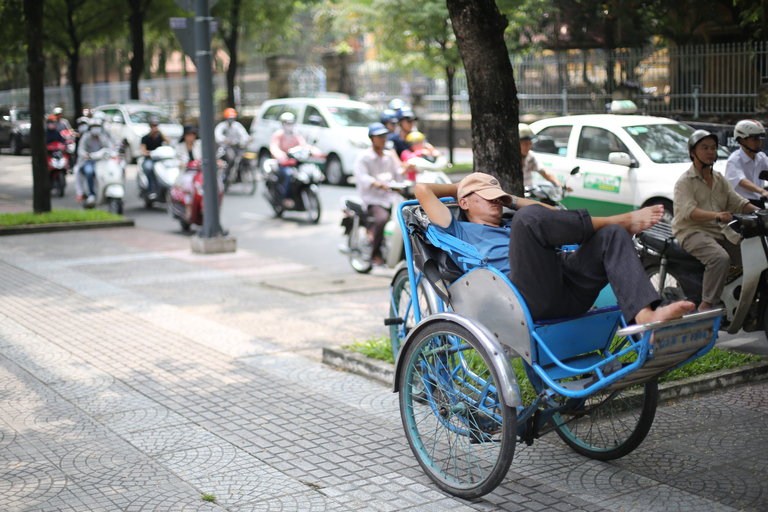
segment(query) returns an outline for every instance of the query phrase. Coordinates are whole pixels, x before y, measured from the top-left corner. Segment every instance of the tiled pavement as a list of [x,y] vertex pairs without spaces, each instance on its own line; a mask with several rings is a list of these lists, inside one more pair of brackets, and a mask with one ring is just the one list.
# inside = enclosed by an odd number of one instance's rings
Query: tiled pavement
[[[320,364],[320,348],[384,333],[381,319],[387,304],[385,278],[352,279],[336,293],[327,293],[329,278],[310,268],[244,251],[232,255],[198,256],[189,253],[188,239],[131,228],[0,237],[0,511],[319,511],[480,510],[693,511],[768,510],[768,384],[755,384],[661,406],[649,437],[635,452],[611,464],[590,460],[571,452],[552,434],[527,447],[519,446],[506,481],[493,493],[473,503],[455,499],[439,492],[421,472],[402,434],[396,396],[379,384]],[[293,293],[290,284],[303,276],[312,294]],[[215,502],[202,501],[203,494],[213,494]]]

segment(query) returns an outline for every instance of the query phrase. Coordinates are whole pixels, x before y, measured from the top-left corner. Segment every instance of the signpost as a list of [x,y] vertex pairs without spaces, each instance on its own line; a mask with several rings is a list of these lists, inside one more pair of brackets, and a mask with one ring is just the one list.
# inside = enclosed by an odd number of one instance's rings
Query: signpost
[[[190,11],[194,3],[195,18],[171,18],[170,23],[184,50],[193,60],[197,69],[200,114],[199,123],[199,132],[202,143],[203,195],[204,199],[203,228],[199,236],[192,239],[192,252],[210,253],[235,252],[236,242],[234,238],[225,236],[219,221],[218,183],[214,134],[214,125],[212,75],[212,63],[210,41],[211,26],[213,21],[209,10],[218,0],[175,0],[180,7]],[[194,31],[190,25],[190,21],[194,21]]]

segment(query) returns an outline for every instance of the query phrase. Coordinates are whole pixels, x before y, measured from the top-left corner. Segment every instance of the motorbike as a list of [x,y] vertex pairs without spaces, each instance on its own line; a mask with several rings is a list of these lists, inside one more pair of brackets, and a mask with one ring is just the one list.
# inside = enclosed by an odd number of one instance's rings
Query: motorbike
[[125,178],[124,169],[120,163],[120,155],[118,151],[110,148],[103,148],[87,155],[89,159],[94,161],[95,177],[96,184],[95,186],[96,198],[95,202],[89,202],[84,198],[82,202],[83,208],[91,208],[108,203],[108,208],[111,213],[123,214],[123,202],[125,194]]
[[220,145],[217,151],[217,159],[225,162],[226,166],[223,175],[224,191],[228,191],[231,186],[237,184],[242,184],[244,191],[247,195],[251,195],[255,194],[259,177],[258,166],[258,154],[248,151],[244,151],[245,143],[241,143],[230,145]]
[[[567,196],[568,192],[567,181],[561,186],[557,186],[549,182],[543,183],[537,183],[531,186],[525,187],[524,196],[526,198],[536,200],[548,205],[553,206],[561,210],[566,209],[561,201]],[[577,176],[580,172],[580,167],[578,166],[570,171],[570,176]]]
[[282,178],[279,174],[279,162],[275,159],[268,159],[263,163],[264,179],[266,187],[265,197],[272,207],[277,217],[281,217],[285,211],[293,211],[306,212],[309,223],[319,223],[321,212],[318,184],[324,180],[324,175],[317,164],[325,162],[325,157],[313,157],[309,148],[297,146],[286,151],[288,157],[282,165],[292,167],[292,172],[288,197],[294,204],[289,208],[283,203]]
[[[358,197],[351,196],[343,196],[340,201],[343,215],[341,225],[345,231],[346,243],[339,246],[339,251],[348,256],[353,269],[360,273],[368,273],[372,270],[371,256],[373,235],[370,230],[371,220]],[[393,212],[403,200],[413,199],[412,188],[415,182],[424,183],[452,183],[444,171],[450,165],[444,157],[439,157],[433,162],[423,157],[416,157],[407,160],[411,167],[405,171],[405,180],[401,182],[390,182],[390,189],[398,194],[400,199],[393,204]],[[380,249],[387,268],[396,268],[405,259],[402,233],[395,218],[390,218],[384,229],[384,239]]]
[[[199,161],[192,159],[184,173],[178,175],[172,186],[166,192],[167,211],[172,218],[178,220],[183,231],[189,231],[192,225],[203,225],[204,200],[203,177],[203,170]],[[217,172],[218,205],[220,210],[224,192],[221,172]]]
[[56,193],[57,197],[62,197],[65,195],[66,181],[66,175],[69,169],[69,161],[65,153],[66,149],[66,145],[58,141],[54,141],[47,145],[47,158],[51,191]]
[[150,197],[149,183],[146,175],[143,171],[143,163],[147,157],[141,157],[138,162],[137,178],[138,194],[144,201],[146,208],[152,208],[154,203],[162,203],[166,202],[167,194],[168,190],[172,187],[179,175],[179,162],[176,156],[175,149],[171,146],[160,146],[150,152],[149,158],[154,159],[154,170],[156,191],[156,197]]
[[73,169],[77,159],[77,138],[78,134],[73,130],[63,130],[60,132],[65,141],[65,151],[68,161],[68,170]]
[[[752,332],[763,329],[768,337],[768,272],[768,210],[759,210],[748,214],[735,214],[728,226],[741,235],[742,267],[732,267],[720,298],[727,309],[720,328],[727,328],[727,332],[733,334],[741,330]],[[634,236],[635,244],[645,269],[654,286],[660,293],[664,304],[685,299],[697,303],[701,301],[704,266],[698,260],[682,249],[672,234],[671,226],[663,221]]]

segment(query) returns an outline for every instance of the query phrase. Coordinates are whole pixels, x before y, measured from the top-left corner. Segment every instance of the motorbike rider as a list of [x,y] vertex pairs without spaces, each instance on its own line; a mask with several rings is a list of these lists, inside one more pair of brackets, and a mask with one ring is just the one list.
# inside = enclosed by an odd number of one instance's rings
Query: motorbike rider
[[[535,172],[539,173],[542,177],[559,188],[563,186],[558,179],[551,173],[540,166],[534,155],[530,153],[532,146],[532,141],[535,136],[529,125],[520,122],[518,127],[524,177],[524,187],[529,187],[533,186],[533,178],[532,174]],[[573,190],[569,187],[567,187],[568,192]]]
[[396,131],[398,124],[398,116],[396,111],[392,109],[385,109],[382,113],[380,117],[380,122],[388,129],[389,133],[393,133]]
[[402,179],[400,163],[396,159],[391,151],[386,150],[387,138],[389,131],[382,123],[374,123],[369,126],[368,133],[372,145],[358,154],[354,164],[353,171],[356,181],[356,187],[364,208],[373,220],[373,224],[370,228],[373,234],[371,260],[372,265],[384,265],[380,247],[384,237],[384,228],[389,219],[393,203],[396,198],[395,193],[391,191],[388,185],[389,181]]
[[112,147],[112,143],[111,138],[105,135],[103,131],[103,121],[99,118],[94,118],[91,123],[90,129],[82,138],[78,151],[78,164],[75,174],[75,182],[77,193],[77,200],[82,201],[84,189],[83,191],[81,172],[84,175],[88,189],[88,195],[85,202],[89,205],[93,205],[96,201],[95,178],[95,168],[94,161],[90,159],[90,154],[104,148]]
[[294,207],[294,202],[290,195],[290,187],[292,172],[292,168],[283,164],[288,158],[287,151],[292,148],[299,146],[310,148],[311,153],[315,156],[320,156],[321,152],[318,148],[308,145],[303,137],[295,131],[296,119],[294,114],[290,112],[285,112],[280,115],[279,119],[282,124],[282,128],[275,131],[272,136],[270,146],[270,151],[272,155],[278,162],[278,172],[281,179],[281,188],[283,195],[282,201],[284,207],[289,209]]
[[734,135],[741,148],[730,155],[727,161],[725,171],[725,177],[737,193],[761,209],[765,207],[768,192],[765,188],[766,182],[759,178],[760,171],[768,170],[768,157],[761,150],[761,146],[766,134],[764,126],[758,121],[749,119],[738,121],[734,129]]
[[747,213],[759,209],[746,199],[737,194],[726,178],[718,172],[713,172],[713,165],[717,158],[718,140],[717,136],[705,130],[696,130],[689,138],[687,148],[693,165],[677,180],[674,190],[674,214],[672,229],[682,248],[698,259],[705,267],[703,278],[702,301],[699,305],[699,311],[711,310],[719,301],[731,264],[741,265],[741,255],[738,234],[727,227],[734,213]]
[[199,139],[197,127],[193,124],[185,124],[183,134],[175,148],[176,150],[176,156],[180,164],[180,169],[182,173],[186,170],[190,161],[198,160],[202,160],[202,141]]
[[[534,320],[581,315],[588,311],[604,287],[611,284],[621,310],[629,322],[641,324],[678,318],[694,310],[694,304],[686,300],[660,307],[660,298],[650,282],[639,260],[630,235],[651,227],[663,217],[663,206],[657,205],[610,217],[591,217],[586,210],[558,210],[534,201],[509,195],[502,190],[497,179],[483,172],[474,172],[457,184],[418,183],[415,187],[415,194],[433,226],[474,246],[488,258],[488,263],[507,274],[524,298]],[[458,221],[440,197],[456,197],[469,222]],[[509,224],[502,224],[503,204],[517,210]],[[581,244],[577,250],[569,253],[558,252],[557,247],[569,244]]]
[[399,129],[388,136],[388,140],[392,142],[398,158],[402,158],[402,152],[410,148],[405,140],[409,133],[413,130],[415,121],[418,119],[410,108],[404,105],[399,111],[398,120]]
[[151,158],[151,151],[163,145],[167,145],[169,142],[168,138],[159,129],[159,119],[153,116],[148,119],[150,129],[149,133],[141,139],[141,151],[145,158],[142,164],[142,169],[146,176],[148,181],[148,186],[149,190],[148,199],[153,200],[157,198],[157,191],[154,170],[155,161]]
[[441,154],[441,153],[427,144],[424,134],[418,131],[412,131],[407,135],[406,139],[409,149],[404,150],[401,154],[401,159],[403,162],[407,162],[412,158],[424,158],[433,164]]
[[55,115],[52,114],[47,117],[46,124],[46,144],[50,144],[53,142],[59,142],[64,143],[66,142],[64,138],[61,134],[57,127],[57,119]]
[[57,123],[57,129],[61,132],[66,130],[71,131],[72,129],[70,124],[68,120],[63,117],[63,110],[60,106],[53,109],[52,114],[56,117]]
[[226,154],[224,159],[226,162],[224,181],[227,182],[231,170],[237,162],[241,151],[250,139],[249,133],[242,124],[237,121],[237,111],[233,108],[226,108],[223,113],[224,120],[215,127],[214,134],[215,140],[218,145],[226,148]]

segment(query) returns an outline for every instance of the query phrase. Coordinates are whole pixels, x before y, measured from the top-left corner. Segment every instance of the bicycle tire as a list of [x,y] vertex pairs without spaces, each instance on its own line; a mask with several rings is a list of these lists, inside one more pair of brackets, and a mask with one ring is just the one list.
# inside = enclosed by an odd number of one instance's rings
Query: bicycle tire
[[[403,323],[390,325],[390,342],[393,356],[396,360],[400,349],[406,337],[416,324],[408,268],[401,268],[393,279],[391,289],[390,312],[389,318],[400,318]],[[422,319],[433,313],[424,291],[423,283],[419,280],[418,289],[418,303]]]
[[553,417],[559,437],[577,453],[597,460],[606,461],[623,457],[638,447],[646,437],[653,423],[658,402],[658,383],[655,379],[644,384],[620,390],[598,392],[588,398],[571,414],[559,413]]
[[426,327],[411,344],[405,356],[405,364],[399,377],[399,393],[401,417],[408,442],[422,469],[440,489],[462,499],[474,499],[493,491],[503,480],[513,459],[516,440],[516,409],[507,406],[493,384],[498,381],[497,370],[489,363],[490,359],[476,338],[464,328],[449,321],[442,321]]

